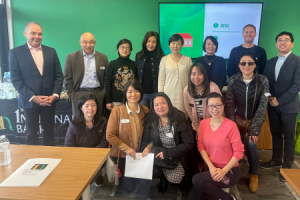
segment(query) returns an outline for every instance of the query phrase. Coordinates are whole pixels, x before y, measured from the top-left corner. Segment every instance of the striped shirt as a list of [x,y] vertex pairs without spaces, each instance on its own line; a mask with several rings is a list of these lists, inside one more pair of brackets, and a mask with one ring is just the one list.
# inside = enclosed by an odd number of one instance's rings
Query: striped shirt
[[199,118],[203,119],[203,109],[202,102],[202,98],[195,98],[195,103],[197,114]]

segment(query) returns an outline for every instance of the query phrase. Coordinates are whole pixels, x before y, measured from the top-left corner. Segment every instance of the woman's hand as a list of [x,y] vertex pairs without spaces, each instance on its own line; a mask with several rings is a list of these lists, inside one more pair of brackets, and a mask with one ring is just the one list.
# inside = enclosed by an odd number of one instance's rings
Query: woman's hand
[[163,152],[161,152],[157,154],[156,157],[156,158],[159,157],[162,159],[164,159]]
[[226,173],[225,170],[218,168],[216,169],[216,173],[214,177],[213,176],[213,180],[218,182],[222,181],[222,180],[224,177]]
[[[257,143],[258,137],[259,136],[249,136],[249,143],[251,143],[251,137],[255,145]],[[247,132],[246,137],[247,139],[248,134]]]
[[151,153],[151,151],[149,147],[147,147],[143,150],[142,155],[142,157],[145,157],[149,154],[147,153]]
[[217,167],[216,169],[213,165],[213,167],[210,167],[209,170],[210,173],[212,178],[214,179],[214,175],[215,176],[217,172]]
[[127,154],[135,159],[134,160],[136,159],[136,151],[134,149],[130,148],[126,153]]
[[108,110],[112,110],[113,106],[113,104],[111,103],[107,104],[106,103],[106,107]]

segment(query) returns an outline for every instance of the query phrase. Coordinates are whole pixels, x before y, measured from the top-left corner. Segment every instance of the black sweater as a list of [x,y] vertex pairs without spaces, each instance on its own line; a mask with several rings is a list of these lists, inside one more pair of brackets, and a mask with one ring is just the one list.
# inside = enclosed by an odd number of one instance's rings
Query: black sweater
[[136,63],[128,58],[124,58],[120,57],[119,58],[110,62],[108,66],[106,77],[106,103],[119,102],[123,102],[123,87],[128,80],[133,79],[137,77],[137,70]]
[[265,50],[261,47],[254,45],[253,47],[249,48],[245,48],[241,45],[232,49],[230,54],[227,66],[227,74],[229,78],[233,75],[238,73],[239,72],[240,72],[239,66],[240,58],[243,53],[248,52],[256,57],[257,61],[256,71],[260,74],[263,74],[266,64],[267,60],[267,56]]
[[[201,63],[205,67],[209,81],[211,81],[215,83],[219,86],[220,90],[222,91],[223,86],[226,84],[226,66],[225,59],[222,57],[217,56],[215,60],[210,65],[205,61],[204,56],[197,58],[195,63]],[[206,56],[208,60],[208,61],[212,61],[213,58],[214,60],[214,55],[212,56]]]

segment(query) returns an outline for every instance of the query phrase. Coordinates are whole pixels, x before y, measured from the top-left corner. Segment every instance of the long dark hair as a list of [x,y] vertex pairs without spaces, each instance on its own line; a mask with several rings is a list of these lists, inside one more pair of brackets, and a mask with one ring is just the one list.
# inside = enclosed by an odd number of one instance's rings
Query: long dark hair
[[[205,98],[210,92],[210,84],[206,71],[205,67],[201,64],[199,63],[195,63],[197,64],[193,64],[190,68],[189,71],[188,84],[188,88],[187,88],[189,95],[193,98]],[[192,82],[190,77],[192,73],[192,70],[195,66],[199,72],[200,71],[203,75],[204,79],[202,83],[203,87],[203,91],[204,90],[202,95],[198,95],[198,93],[196,91],[195,86]]]
[[156,114],[156,113],[154,109],[154,102],[155,98],[159,97],[163,97],[166,101],[168,105],[169,110],[168,114],[168,118],[171,125],[174,123],[181,123],[186,121],[185,114],[172,105],[170,98],[163,92],[159,92],[155,94],[152,101],[152,106],[149,113],[146,114],[144,118],[145,128],[147,125],[151,125],[153,122],[157,127],[159,124],[158,125],[160,117]]
[[78,106],[79,114],[80,115],[75,116],[74,120],[70,121],[80,130],[83,131],[85,131],[86,127],[84,115],[81,109],[84,104],[89,100],[94,100],[97,106],[97,110],[94,116],[94,120],[93,125],[94,127],[98,126],[103,123],[104,120],[105,122],[104,118],[101,117],[101,114],[99,109],[98,102],[96,98],[93,94],[87,94],[89,95],[85,95],[80,98]]
[[145,54],[146,51],[148,51],[146,46],[147,44],[148,39],[152,36],[156,37],[156,47],[153,52],[154,59],[156,60],[160,60],[164,55],[164,53],[161,47],[159,35],[157,32],[153,31],[148,31],[145,35],[142,44],[142,50],[136,54],[138,59],[142,58]]

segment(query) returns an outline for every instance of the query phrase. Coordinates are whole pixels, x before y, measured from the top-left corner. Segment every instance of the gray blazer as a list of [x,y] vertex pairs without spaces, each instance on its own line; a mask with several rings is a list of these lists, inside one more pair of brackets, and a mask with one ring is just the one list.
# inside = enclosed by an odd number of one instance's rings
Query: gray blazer
[[[296,113],[300,112],[299,102],[300,82],[300,57],[295,55],[296,54],[291,53],[286,59],[279,72],[277,82],[275,76],[275,69],[276,63],[278,59],[278,56],[274,57],[267,61],[267,64],[265,69],[264,74],[269,80],[270,90],[271,95],[276,98],[279,103],[279,108],[282,113]],[[268,109],[272,108],[268,104]]]
[[[64,84],[68,94],[69,98],[73,97],[75,93],[79,88],[83,79],[85,69],[84,62],[83,54],[83,50],[80,50],[75,52],[68,54],[65,62],[64,69]],[[108,66],[108,61],[107,56],[99,52],[95,51],[96,70],[98,79],[101,89],[105,88],[104,84],[105,78],[105,73]]]

